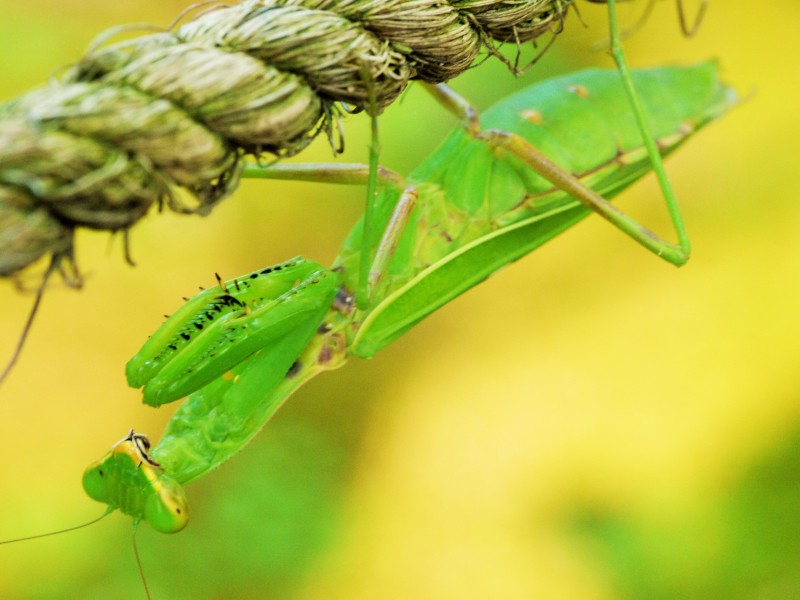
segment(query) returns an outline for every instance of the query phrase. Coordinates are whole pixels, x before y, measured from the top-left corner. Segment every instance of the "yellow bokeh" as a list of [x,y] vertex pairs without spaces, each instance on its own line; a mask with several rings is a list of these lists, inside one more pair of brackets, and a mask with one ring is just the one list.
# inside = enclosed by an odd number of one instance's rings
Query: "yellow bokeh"
[[[169,538],[140,527],[139,547],[155,598],[451,599],[788,598],[800,596],[800,576],[777,560],[762,569],[737,544],[738,534],[777,515],[764,479],[750,477],[760,463],[794,442],[800,421],[800,214],[794,176],[798,161],[800,74],[793,42],[800,28],[799,2],[712,1],[700,32],[691,40],[680,36],[673,1],[663,0],[646,25],[625,43],[634,66],[720,59],[724,79],[743,93],[743,104],[682,148],[667,164],[693,239],[693,259],[680,271],[651,257],[597,217],[587,221],[440,310],[376,357],[323,376],[300,391],[247,450],[188,490],[194,516],[186,532]],[[78,292],[55,285],[47,293],[24,354],[0,393],[0,540],[58,529],[90,519],[103,511],[80,490],[81,471],[133,426],[157,439],[173,409],[148,410],[125,384],[123,366],[162,319],[200,286],[300,254],[328,264],[361,210],[364,194],[360,188],[249,181],[207,219],[153,214],[131,232],[135,269],[124,264],[121,239],[81,231],[77,249],[87,286]],[[173,0],[106,1],[0,0],[1,98],[22,94],[80,56],[95,35],[113,25],[134,22],[167,25],[189,2]],[[115,516],[85,531],[0,548],[0,598],[142,598],[127,519]],[[383,164],[404,173],[421,161],[455,123],[423,93],[413,88],[382,120]],[[608,56],[590,49],[605,36],[605,7],[577,0],[586,29],[573,13],[552,51],[524,79],[524,83],[589,65],[611,65]],[[483,107],[521,85],[495,60],[457,79],[454,87]],[[0,286],[0,357],[10,356],[33,297]],[[620,204],[659,231],[669,231],[657,187],[648,179],[624,195]],[[365,161],[369,125],[361,115],[347,121],[348,161]],[[749,542],[763,559],[775,547],[800,550],[800,532],[783,531],[783,547],[757,538]],[[300,157],[306,161],[331,161],[330,148],[317,142]],[[739,508],[750,497],[766,498],[762,514]],[[623,20],[633,22],[644,1],[622,7]],[[786,468],[786,482],[800,473]]]

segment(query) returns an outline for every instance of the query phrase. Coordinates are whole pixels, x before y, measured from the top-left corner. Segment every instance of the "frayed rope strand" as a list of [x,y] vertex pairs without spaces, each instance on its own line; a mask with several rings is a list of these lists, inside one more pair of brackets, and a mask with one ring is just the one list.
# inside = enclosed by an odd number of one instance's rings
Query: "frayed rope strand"
[[[432,83],[450,80],[471,66],[483,47],[494,51],[496,43],[530,41],[545,33],[559,31],[571,0],[249,0],[237,5],[214,6],[176,30],[153,33],[91,51],[57,81],[0,106],[0,276],[12,275],[45,255],[56,257],[71,251],[76,226],[115,231],[128,229],[156,203],[180,212],[205,213],[237,187],[242,156],[269,153],[282,158],[299,152],[322,130],[332,137],[340,101],[364,111],[373,97],[378,111],[389,105],[414,78]],[[173,191],[181,186],[196,200],[190,207],[179,202]],[[366,82],[362,76],[366,67],[373,76]]]

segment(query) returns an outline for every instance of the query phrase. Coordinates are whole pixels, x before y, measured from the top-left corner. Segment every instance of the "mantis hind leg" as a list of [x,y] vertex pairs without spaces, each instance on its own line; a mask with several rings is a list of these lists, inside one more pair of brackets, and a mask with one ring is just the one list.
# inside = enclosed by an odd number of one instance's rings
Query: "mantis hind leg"
[[[653,247],[644,245],[678,267],[688,261],[691,245],[678,204],[665,170],[662,159],[655,142],[644,114],[639,97],[631,78],[621,43],[616,14],[616,0],[608,0],[609,24],[611,43],[610,52],[619,70],[625,92],[636,120],[653,169],[658,180],[678,241],[676,245],[659,239],[661,243]],[[679,10],[682,20],[682,25],[686,32],[682,4],[679,0]],[[694,26],[697,26],[705,8],[705,0]],[[632,232],[623,229],[636,239]],[[667,250],[669,254],[664,253],[659,249]]]
[[618,67],[626,97],[634,115],[652,166],[658,180],[678,241],[674,243],[665,240],[613,205],[607,200],[588,187],[574,174],[564,169],[552,161],[529,142],[517,134],[496,130],[481,131],[478,111],[451,89],[443,84],[426,86],[429,92],[449,111],[461,119],[465,130],[473,137],[500,148],[516,156],[541,176],[560,189],[564,190],[588,208],[606,219],[641,245],[665,260],[677,266],[685,264],[688,260],[690,252],[690,241],[673,190],[666,174],[661,156],[644,115],[640,101],[629,72],[620,41],[620,36],[617,25],[615,0],[608,0],[611,41],[611,53]]

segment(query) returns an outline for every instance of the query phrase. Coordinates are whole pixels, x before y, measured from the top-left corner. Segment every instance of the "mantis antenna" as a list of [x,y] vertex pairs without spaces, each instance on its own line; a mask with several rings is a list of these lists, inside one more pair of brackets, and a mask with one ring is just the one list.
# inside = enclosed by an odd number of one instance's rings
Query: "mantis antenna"
[[132,536],[132,544],[139,574],[144,588],[147,600],[151,600],[151,596],[138,549],[136,541],[136,534],[138,530],[138,526],[140,521],[134,520]]

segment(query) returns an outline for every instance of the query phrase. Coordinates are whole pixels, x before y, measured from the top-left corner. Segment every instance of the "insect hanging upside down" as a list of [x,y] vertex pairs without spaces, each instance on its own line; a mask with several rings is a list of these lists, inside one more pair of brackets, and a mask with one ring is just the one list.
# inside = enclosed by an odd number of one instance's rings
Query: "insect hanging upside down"
[[[237,278],[198,294],[167,320],[126,367],[130,385],[143,388],[145,403],[156,406],[188,396],[171,420],[159,444],[151,452],[144,436],[132,432],[83,476],[88,495],[163,531],[178,531],[189,518],[181,486],[207,473],[238,452],[261,428],[293,391],[318,373],[338,367],[350,356],[369,358],[442,305],[569,228],[595,210],[619,226],[619,215],[601,203],[602,210],[592,203],[596,194],[605,202],[652,170],[636,120],[627,109],[625,92],[616,71],[590,70],[546,81],[511,96],[454,133],[406,179],[387,173],[375,205],[375,225],[364,232],[364,220],[351,231],[331,269],[301,257]],[[665,156],[736,103],[735,94],[718,80],[716,63],[642,70],[631,73],[660,153]],[[368,303],[361,309],[354,301],[362,261],[369,262]],[[356,166],[317,174],[349,181],[368,176],[366,167]],[[277,167],[263,170],[263,176],[291,178],[315,176],[307,170]],[[654,235],[630,220],[623,223],[626,232],[648,245]],[[534,159],[540,153],[558,167],[553,177]],[[371,256],[363,256],[362,234],[366,235]]]

